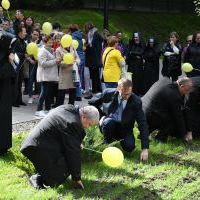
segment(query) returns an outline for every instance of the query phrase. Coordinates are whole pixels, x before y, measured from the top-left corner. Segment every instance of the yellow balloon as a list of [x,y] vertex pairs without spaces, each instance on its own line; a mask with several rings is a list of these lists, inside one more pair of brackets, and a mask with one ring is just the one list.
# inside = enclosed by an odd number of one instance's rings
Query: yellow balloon
[[182,71],[187,72],[185,73],[190,72],[193,70],[193,66],[189,63],[184,63],[182,66]]
[[70,65],[74,63],[74,58],[73,54],[69,53],[67,53],[63,56],[63,60],[65,64]]
[[72,40],[72,47],[73,45],[74,49],[77,49],[79,45],[78,41],[76,40]]
[[124,158],[124,156],[121,150],[115,147],[109,147],[105,149],[102,154],[102,158],[104,163],[109,166],[115,168],[120,166],[121,165],[122,165]]
[[34,58],[37,62],[38,60],[39,48],[33,55]]
[[42,32],[47,35],[50,35],[52,33],[53,27],[52,29],[52,24],[48,22],[44,22],[46,23],[43,23],[42,28]]
[[26,50],[28,54],[29,55],[33,55],[37,53],[38,49],[38,47],[36,43],[32,42],[28,44],[26,48]]
[[1,4],[4,9],[7,10],[10,8],[10,4],[9,0],[2,0]]
[[65,34],[61,39],[61,44],[63,48],[65,48],[69,47],[72,43],[72,36],[68,34]]

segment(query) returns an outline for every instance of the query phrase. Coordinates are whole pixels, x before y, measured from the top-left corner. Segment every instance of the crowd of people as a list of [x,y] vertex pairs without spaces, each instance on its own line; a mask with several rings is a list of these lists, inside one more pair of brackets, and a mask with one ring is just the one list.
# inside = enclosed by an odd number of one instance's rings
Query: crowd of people
[[[124,151],[131,152],[135,147],[135,138],[133,132],[136,120],[140,133],[141,147],[142,149],[140,159],[144,161],[148,159],[149,136],[153,131],[158,130],[155,139],[160,142],[166,142],[169,135],[191,143],[194,137],[200,137],[200,114],[199,110],[200,96],[200,32],[187,36],[187,44],[183,49],[177,32],[170,33],[169,38],[161,47],[155,37],[150,37],[145,44],[140,32],[134,32],[128,44],[123,41],[123,33],[119,31],[113,34],[106,30],[100,32],[91,21],[86,24],[82,32],[77,24],[70,24],[66,30],[79,44],[77,50],[72,45],[66,48],[61,45],[61,39],[64,34],[59,23],[54,23],[52,33],[48,35],[42,33],[40,23],[36,23],[33,18],[29,16],[25,17],[22,10],[17,10],[15,18],[12,22],[4,16],[3,10],[0,6],[0,117],[1,123],[0,138],[0,154],[5,154],[12,144],[12,106],[17,107],[28,105],[23,100],[23,95],[29,95],[28,104],[32,104],[36,95],[38,95],[38,103],[35,115],[43,119],[34,129],[23,144],[21,150],[24,155],[29,158],[34,165],[38,173],[30,178],[31,184],[37,188],[42,188],[46,185],[53,186],[63,183],[66,178],[71,175],[77,186],[83,188],[80,169],[80,146],[85,134],[84,129],[99,123],[100,130],[104,136],[104,143],[108,144],[118,139]],[[35,42],[40,50],[37,58],[27,54],[26,47],[29,42]],[[177,78],[182,74],[181,67],[181,62],[189,62],[196,69],[188,73],[182,78]],[[82,98],[90,99],[88,106],[79,109],[74,105],[76,100],[81,102]],[[66,64],[63,60],[65,53],[71,53],[74,57],[74,63]],[[161,73],[164,78],[159,78],[161,56],[163,64]],[[68,105],[65,105],[65,96],[68,92],[69,98]],[[131,74],[131,80],[126,77]]]

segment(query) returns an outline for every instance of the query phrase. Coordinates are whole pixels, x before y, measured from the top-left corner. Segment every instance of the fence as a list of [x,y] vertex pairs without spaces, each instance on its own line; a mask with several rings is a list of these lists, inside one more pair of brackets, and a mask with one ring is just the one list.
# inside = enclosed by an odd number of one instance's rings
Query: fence
[[[194,5],[192,0],[108,0],[109,4],[109,8],[113,10],[125,10],[154,12],[194,12]],[[84,7],[87,8],[103,8],[103,4],[104,0],[83,0]]]

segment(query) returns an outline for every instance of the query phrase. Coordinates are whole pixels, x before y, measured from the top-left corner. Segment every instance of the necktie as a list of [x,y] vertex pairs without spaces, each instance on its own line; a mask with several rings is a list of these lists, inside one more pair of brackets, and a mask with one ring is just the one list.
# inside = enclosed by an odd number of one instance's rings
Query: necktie
[[121,121],[123,109],[123,99],[120,99],[120,101],[118,105],[118,116],[117,114],[118,121]]

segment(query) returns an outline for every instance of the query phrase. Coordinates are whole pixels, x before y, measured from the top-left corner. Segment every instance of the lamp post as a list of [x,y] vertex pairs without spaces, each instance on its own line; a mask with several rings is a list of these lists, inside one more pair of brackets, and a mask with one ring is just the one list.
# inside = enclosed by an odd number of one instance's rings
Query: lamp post
[[108,19],[108,15],[109,5],[108,0],[104,0],[104,29],[107,29],[107,31],[109,26]]

